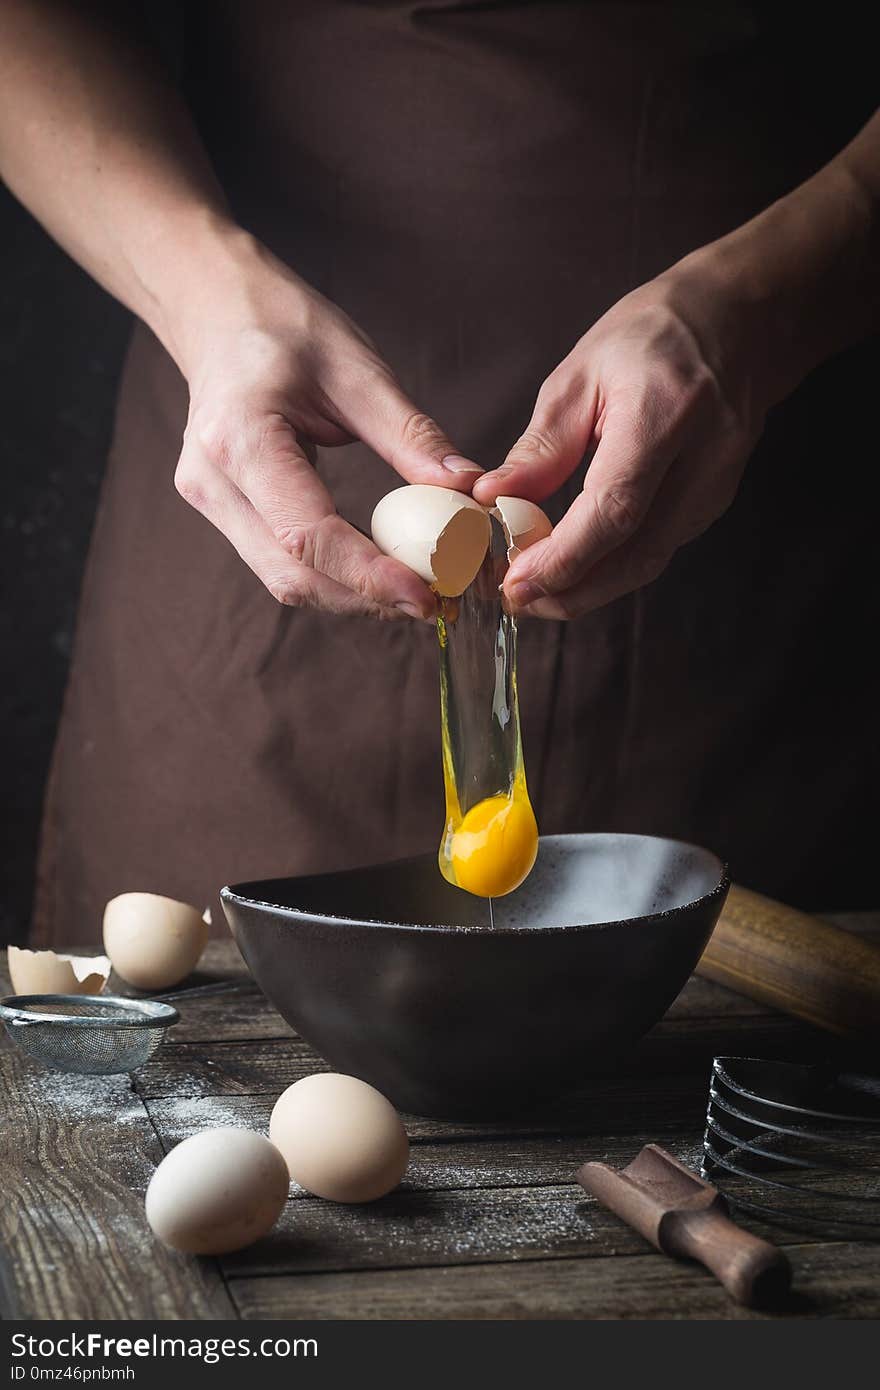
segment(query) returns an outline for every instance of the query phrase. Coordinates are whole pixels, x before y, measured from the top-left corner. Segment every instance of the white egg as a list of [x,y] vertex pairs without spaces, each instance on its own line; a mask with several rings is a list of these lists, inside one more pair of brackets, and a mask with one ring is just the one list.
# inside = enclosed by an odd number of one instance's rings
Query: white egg
[[348,1075],[327,1073],[311,1075],[291,1085],[277,1100],[270,1121],[270,1138],[285,1157],[291,1177],[310,1193],[331,1200],[348,1203],[369,1202],[385,1195],[399,1184],[408,1164],[409,1140],[399,1116],[388,1100],[367,1083]]
[[508,549],[507,554],[509,563],[520,553],[536,542],[549,536],[552,530],[552,524],[544,512],[536,504],[521,498],[498,496],[490,514],[498,519],[503,528]]
[[145,1199],[147,1221],[158,1238],[171,1247],[190,1254],[218,1255],[241,1249],[265,1235],[273,1227],[285,1204],[290,1187],[286,1163],[276,1147],[263,1136],[247,1129],[213,1128],[182,1141],[161,1161],[149,1184]]
[[103,992],[112,964],[107,956],[83,957],[46,950],[35,951],[10,945],[8,949],[8,968],[13,991],[17,995],[38,994],[73,994],[94,995]]
[[490,542],[491,524],[486,510],[470,496],[442,487],[414,484],[396,489],[381,499],[374,510],[371,524],[372,536],[379,549],[397,559],[414,571],[440,595],[451,597],[460,595],[474,579],[482,564]]
[[174,986],[192,972],[200,958],[208,938],[208,925],[199,909],[166,897],[142,892],[129,892],[111,899],[106,905],[103,922],[104,947],[116,972],[132,986],[146,990],[162,990]]

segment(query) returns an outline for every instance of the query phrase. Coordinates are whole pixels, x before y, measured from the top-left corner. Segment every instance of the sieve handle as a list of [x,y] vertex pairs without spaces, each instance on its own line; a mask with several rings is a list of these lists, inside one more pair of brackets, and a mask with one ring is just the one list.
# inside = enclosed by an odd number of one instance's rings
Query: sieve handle
[[698,965],[697,973],[760,1002],[785,1011],[840,1036],[864,1040],[880,1038],[880,947],[821,920],[740,886],[733,885],[714,931]]
[[149,996],[158,1001],[162,1001],[203,996],[236,991],[247,988],[256,988],[256,984],[252,977],[248,976],[234,980],[214,982],[208,984],[186,988],[177,988],[173,990]]

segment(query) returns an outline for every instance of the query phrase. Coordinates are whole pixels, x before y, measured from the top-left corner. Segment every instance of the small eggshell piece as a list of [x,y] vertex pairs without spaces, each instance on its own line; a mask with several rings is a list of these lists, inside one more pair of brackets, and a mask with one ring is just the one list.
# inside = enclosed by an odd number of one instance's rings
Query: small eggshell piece
[[87,957],[77,956],[46,950],[35,951],[10,945],[8,949],[8,966],[13,992],[18,995],[41,994],[71,994],[94,995],[103,992],[112,964],[107,956]]
[[283,1208],[289,1192],[288,1170],[280,1152],[266,1137],[249,1130],[223,1127],[206,1130],[181,1142],[167,1154],[154,1173],[146,1192],[146,1219],[157,1237],[168,1246],[189,1254],[218,1255],[239,1250],[261,1238],[272,1228]]
[[133,987],[146,990],[160,990],[173,987],[193,971],[208,940],[208,927],[199,909],[163,896],[141,892],[129,892],[111,899],[106,905],[103,922],[104,947],[116,972]]
[[508,561],[512,562],[516,556],[536,542],[549,536],[552,530],[552,523],[539,506],[525,499],[499,496],[490,513],[502,524],[508,549]]
[[407,1167],[410,1143],[399,1116],[388,1100],[370,1085],[352,1076],[326,1072],[305,1077],[285,1090],[276,1102],[270,1121],[270,1136],[285,1158],[292,1178],[310,1193],[326,1199],[347,1203],[368,1202],[384,1196],[398,1185]]
[[474,579],[484,560],[491,537],[491,525],[486,510],[470,496],[447,488],[421,484],[412,484],[393,490],[380,500],[373,513],[371,525],[373,540],[380,550],[398,560],[416,573],[440,595],[450,597],[459,596]]

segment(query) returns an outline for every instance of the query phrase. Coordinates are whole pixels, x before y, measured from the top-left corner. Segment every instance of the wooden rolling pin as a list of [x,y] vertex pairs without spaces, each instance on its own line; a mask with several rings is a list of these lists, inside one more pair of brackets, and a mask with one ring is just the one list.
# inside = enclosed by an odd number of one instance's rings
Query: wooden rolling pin
[[733,884],[723,911],[698,966],[697,973],[760,1002],[766,1003],[848,1039],[880,1040],[880,946],[778,902]]

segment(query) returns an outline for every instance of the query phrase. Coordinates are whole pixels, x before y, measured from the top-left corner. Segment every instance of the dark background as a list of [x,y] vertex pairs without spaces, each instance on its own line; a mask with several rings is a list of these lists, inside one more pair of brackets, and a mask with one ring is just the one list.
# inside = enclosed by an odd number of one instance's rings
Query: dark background
[[6,813],[2,825],[2,891],[0,895],[0,943],[23,940],[27,930],[43,788],[64,687],[83,566],[112,425],[114,398],[131,317],[79,270],[4,189],[0,188],[0,244],[5,272],[0,285],[0,449],[3,479],[0,635],[3,676],[0,699]]

